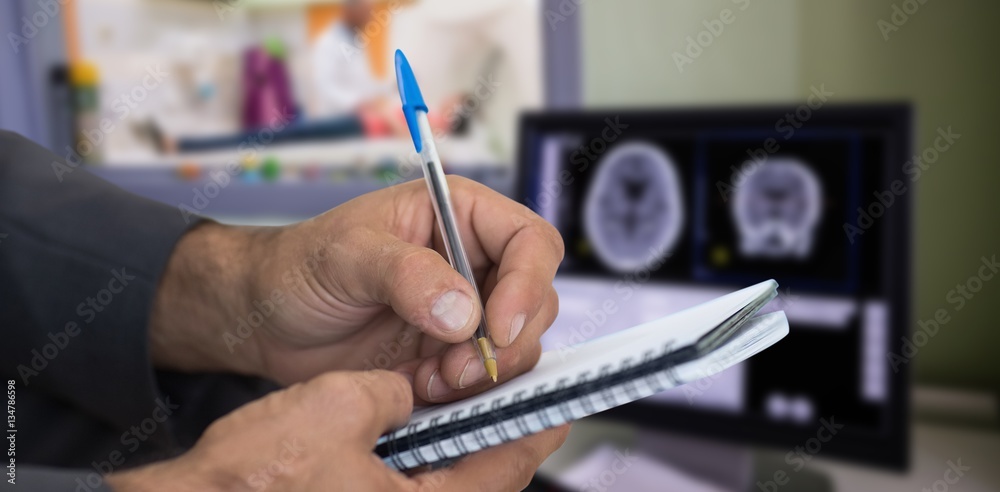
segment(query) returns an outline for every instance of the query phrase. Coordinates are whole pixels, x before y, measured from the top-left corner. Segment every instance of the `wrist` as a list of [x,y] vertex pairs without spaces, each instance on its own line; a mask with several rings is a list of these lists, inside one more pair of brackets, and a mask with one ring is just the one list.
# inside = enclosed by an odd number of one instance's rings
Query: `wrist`
[[231,372],[250,375],[260,375],[260,355],[252,336],[244,340],[238,332],[238,320],[248,312],[254,290],[251,269],[256,264],[255,253],[260,247],[258,243],[269,235],[269,229],[236,227],[206,221],[187,232],[178,242],[161,278],[151,316],[149,332],[151,357],[155,366],[187,372]]
[[181,492],[228,492],[250,490],[246,482],[233,474],[227,474],[205,466],[199,466],[196,460],[187,459],[187,454],[177,458],[111,474],[104,477],[109,488],[116,492],[139,492],[165,490]]

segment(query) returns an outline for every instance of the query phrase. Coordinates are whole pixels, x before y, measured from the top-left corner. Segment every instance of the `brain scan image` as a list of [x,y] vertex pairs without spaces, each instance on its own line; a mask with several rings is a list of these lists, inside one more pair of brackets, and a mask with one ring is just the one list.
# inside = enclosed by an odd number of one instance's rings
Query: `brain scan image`
[[778,259],[790,258],[801,259],[808,257],[813,246],[815,230],[820,217],[820,204],[822,200],[822,189],[816,174],[802,162],[793,158],[774,158],[763,162],[745,176],[742,184],[736,187],[733,195],[732,210],[739,236],[739,250],[744,256]]
[[679,176],[672,159],[656,146],[638,141],[615,146],[601,161],[584,198],[584,227],[596,255],[608,268],[618,272],[627,272],[649,267],[671,253],[679,238],[684,219],[683,201]]

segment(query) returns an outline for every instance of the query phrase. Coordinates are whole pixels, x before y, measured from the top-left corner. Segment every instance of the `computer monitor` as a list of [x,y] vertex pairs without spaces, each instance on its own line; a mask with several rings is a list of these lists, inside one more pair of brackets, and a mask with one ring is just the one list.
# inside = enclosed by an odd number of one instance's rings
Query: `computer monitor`
[[[655,428],[807,451],[903,470],[908,462],[908,362],[899,347],[909,328],[909,224],[912,169],[905,166],[911,151],[911,110],[905,105],[802,106],[613,111],[540,112],[524,115],[520,125],[518,198],[561,231],[567,250],[556,279],[561,314],[542,340],[544,350],[584,341],[680,310],[769,277],[780,282],[780,295],[767,309],[784,309],[792,331],[787,338],[741,365],[601,415]],[[812,439],[830,435],[823,422],[838,428],[834,438]]]

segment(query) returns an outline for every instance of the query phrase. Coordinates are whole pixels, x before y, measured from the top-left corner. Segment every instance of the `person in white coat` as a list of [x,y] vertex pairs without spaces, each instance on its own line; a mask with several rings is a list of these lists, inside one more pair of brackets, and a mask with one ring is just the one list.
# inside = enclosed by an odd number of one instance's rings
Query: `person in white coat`
[[316,40],[312,49],[312,61],[316,116],[321,117],[341,116],[367,110],[381,111],[394,93],[392,81],[377,79],[372,73],[366,51],[371,37],[365,34],[365,28],[372,19],[373,7],[371,0],[349,0],[344,4],[343,17],[326,28]]

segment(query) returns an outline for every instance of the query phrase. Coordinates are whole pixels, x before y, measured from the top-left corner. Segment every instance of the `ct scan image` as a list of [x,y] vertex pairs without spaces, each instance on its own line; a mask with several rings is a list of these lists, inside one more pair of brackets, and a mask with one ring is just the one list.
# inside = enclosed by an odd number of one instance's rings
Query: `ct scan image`
[[760,145],[758,138],[720,138],[707,140],[704,150],[702,192],[697,215],[704,222],[695,227],[697,247],[695,275],[703,281],[746,283],[758,279],[781,278],[784,285],[812,290],[847,291],[853,289],[859,278],[859,265],[851,251],[860,245],[852,245],[845,237],[842,226],[859,200],[857,185],[850,177],[862,168],[865,155],[858,151],[858,142],[851,136],[818,134],[814,137],[783,141],[779,150],[758,161],[747,160],[748,150]]
[[772,158],[753,164],[745,175],[741,184],[736,186],[731,200],[733,217],[739,236],[739,253],[748,258],[756,257],[802,259],[810,256],[815,239],[816,227],[820,217],[820,204],[822,200],[822,188],[816,173],[797,158]]
[[585,195],[583,214],[585,231],[596,255],[608,269],[623,273],[646,268],[672,253],[680,237],[685,218],[682,184],[675,163],[666,152],[653,144],[639,141],[621,144],[613,148],[599,161],[596,172]]

